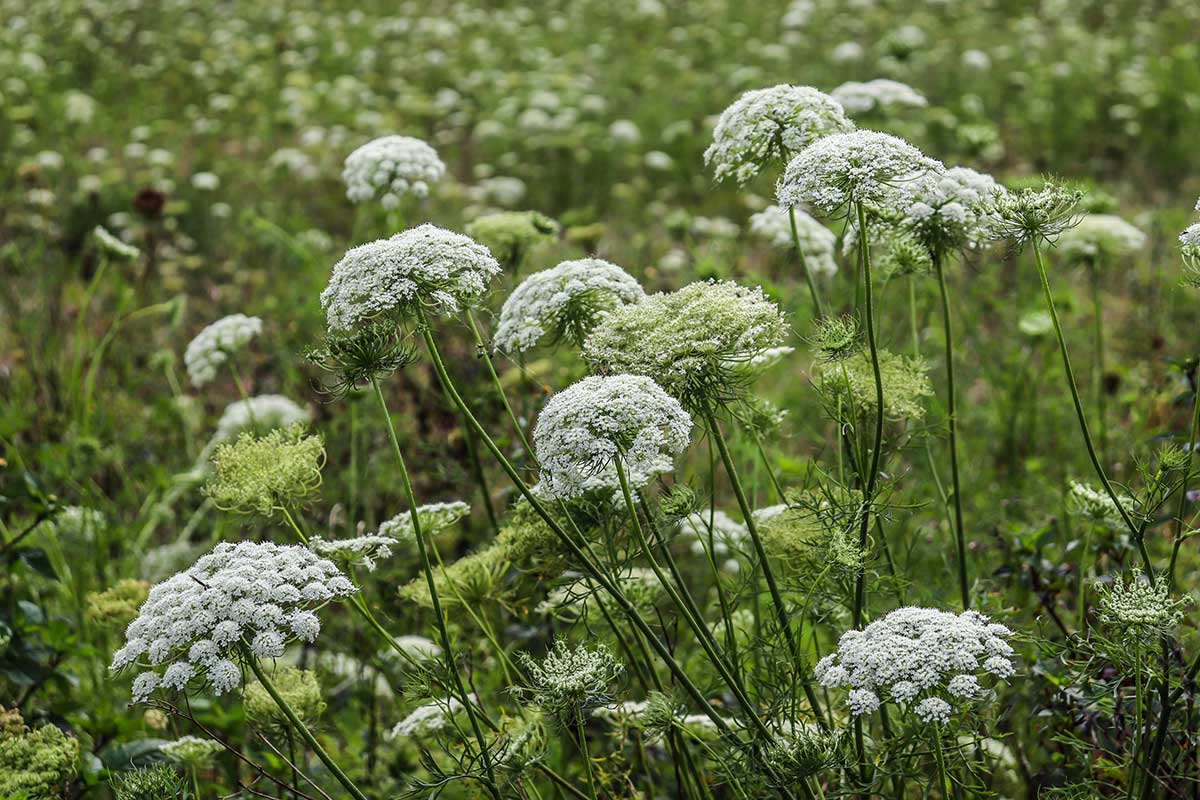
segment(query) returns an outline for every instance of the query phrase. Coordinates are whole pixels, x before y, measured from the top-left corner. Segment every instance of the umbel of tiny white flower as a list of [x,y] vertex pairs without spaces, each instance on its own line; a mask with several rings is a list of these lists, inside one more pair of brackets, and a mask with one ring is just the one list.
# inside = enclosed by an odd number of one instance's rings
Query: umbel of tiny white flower
[[315,552],[345,566],[365,568],[369,573],[375,571],[378,559],[387,558],[392,555],[392,549],[400,544],[394,537],[369,534],[352,538],[327,540],[320,537],[314,537],[309,540],[309,547]]
[[979,679],[1004,679],[1013,675],[1012,648],[1006,640],[1012,632],[977,612],[967,611],[957,614],[929,608],[905,607],[893,611],[862,629],[849,631],[840,638],[837,651],[821,659],[814,672],[823,687],[848,687],[847,705],[854,716],[875,712],[885,699],[908,705],[922,722],[947,723],[955,705],[979,698],[985,690]]
[[240,661],[281,657],[289,641],[314,642],[321,628],[314,609],[332,600],[353,594],[357,590],[332,562],[301,546],[280,546],[270,543],[241,542],[237,544],[221,543],[189,569],[153,586],[137,617],[126,629],[126,644],[115,653],[110,669],[118,672],[136,664],[144,669],[134,680],[132,692],[134,702],[144,701],[158,688],[185,691],[189,686],[208,685],[216,695],[230,691],[242,681]]
[[581,345],[602,314],[617,306],[639,302],[646,295],[639,283],[622,268],[603,259],[586,258],[565,261],[552,268],[532,274],[521,283],[504,302],[493,341],[496,349],[503,352],[520,353],[531,349],[541,342],[556,343],[564,339],[577,346]]
[[843,106],[847,113],[854,115],[877,111],[884,112],[897,108],[922,108],[928,105],[926,98],[909,85],[901,82],[882,78],[864,82],[850,81],[842,84],[831,91],[830,95]]
[[932,174],[914,184],[910,204],[904,212],[900,225],[914,234],[920,242],[932,252],[942,254],[958,250],[965,246],[976,246],[989,240],[992,219],[979,205],[994,194],[1002,193],[1006,190],[990,176],[962,167],[954,167],[939,173]]
[[624,667],[604,644],[591,648],[581,646],[570,647],[564,640],[558,640],[541,660],[536,660],[526,653],[518,653],[518,658],[529,677],[529,685],[523,692],[535,703],[568,724],[579,724],[584,714],[611,701],[611,686],[624,672]]
[[689,442],[692,423],[690,415],[650,377],[623,374],[614,376],[585,378],[551,397],[539,417],[534,433],[534,444],[541,471],[541,491],[549,497],[575,498],[586,491],[589,479],[602,474],[616,463],[629,475],[645,483],[655,471],[662,456],[681,453]]
[[[422,505],[417,507],[416,512],[423,534],[431,536],[455,524],[470,513],[470,505],[462,501],[449,501]],[[400,542],[415,542],[415,531],[411,511],[404,511],[379,525],[378,534]]]
[[505,211],[478,217],[466,225],[465,233],[490,249],[506,268],[517,269],[528,252],[539,243],[551,240],[558,236],[562,226],[553,219],[535,211]]
[[402,318],[428,308],[443,314],[452,314],[476,304],[485,292],[490,282],[502,269],[486,248],[466,236],[424,223],[388,238],[361,245],[349,250],[335,266],[328,285],[320,297],[330,331],[349,331],[378,317]]
[[795,156],[788,164],[776,187],[779,205],[786,209],[806,204],[830,214],[849,204],[862,205],[879,211],[900,212],[911,202],[910,192],[917,180],[931,173],[940,173],[944,168],[941,163],[924,155],[915,147],[893,135],[866,130],[835,134],[818,140]]
[[[1066,498],[1068,511],[1093,524],[1118,532],[1126,527],[1119,510],[1107,492],[1077,481],[1071,481]],[[1127,498],[1131,503],[1133,498]]]
[[766,297],[760,287],[747,288],[732,282],[708,282],[692,283],[674,292],[651,295],[640,303],[619,307],[603,317],[583,346],[583,357],[595,371],[606,374],[630,373],[649,376],[692,411],[712,403],[724,403],[742,397],[754,372],[743,368],[756,358],[780,345],[789,329],[778,306]]
[[159,746],[159,750],[170,759],[191,768],[201,768],[210,765],[215,755],[225,749],[218,741],[187,735],[173,741],[165,743]]
[[306,423],[310,421],[310,412],[287,397],[275,394],[267,394],[233,402],[227,406],[219,420],[210,447],[215,447],[217,443],[230,440],[242,432],[247,431],[262,433]]
[[705,163],[713,168],[716,180],[721,181],[733,176],[740,185],[749,182],[767,165],[774,162],[783,162],[821,137],[854,129],[839,103],[828,95],[812,87],[782,84],[770,88],[746,92],[721,114],[713,133],[713,141],[704,154]]
[[375,139],[357,148],[346,158],[342,176],[347,188],[347,198],[355,204],[378,198],[381,206],[386,209],[395,208],[406,193],[422,198],[428,194],[430,186],[440,180],[445,172],[445,167],[434,149],[424,141],[412,137],[393,135]]
[[137,259],[140,255],[140,250],[136,247],[125,242],[98,224],[93,230],[92,234],[94,242],[97,248],[108,257],[124,261],[131,261]]
[[184,357],[185,364],[193,385],[199,388],[214,380],[218,369],[262,331],[262,320],[257,317],[249,317],[243,314],[233,314],[216,321],[204,328],[187,346]]
[[[878,354],[880,374],[883,387],[884,415],[892,419],[920,420],[924,417],[925,409],[921,402],[934,393],[928,377],[928,365],[921,359],[879,350]],[[874,410],[877,402],[873,369],[869,354],[860,351],[825,365],[818,376],[817,387],[830,398],[842,397],[846,403],[846,410],[855,409]]]
[[1147,235],[1135,226],[1118,216],[1110,214],[1087,214],[1080,219],[1078,225],[1063,232],[1057,243],[1057,253],[1070,263],[1089,263],[1095,265],[1103,265],[1111,261],[1134,253],[1143,248],[1147,241]]
[[[802,210],[795,209],[796,232],[800,249],[804,254],[806,267],[816,275],[830,277],[836,274],[837,266],[834,256],[836,237],[834,233]],[[775,247],[789,251],[794,245],[788,212],[776,205],[771,205],[750,217],[750,231],[770,242]]]
[[[388,735],[391,739],[429,736],[434,735],[445,729],[455,715],[465,710],[463,703],[453,696],[444,698],[433,699],[417,707],[406,717],[395,725]],[[470,694],[469,699],[474,702],[475,696]]]

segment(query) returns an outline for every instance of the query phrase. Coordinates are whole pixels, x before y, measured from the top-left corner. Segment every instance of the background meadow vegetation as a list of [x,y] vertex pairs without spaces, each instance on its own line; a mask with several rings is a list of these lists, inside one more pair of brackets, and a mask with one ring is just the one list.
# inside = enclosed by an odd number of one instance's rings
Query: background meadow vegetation
[[[1166,442],[1186,443],[1196,386],[1197,290],[1183,285],[1177,234],[1195,221],[1200,182],[1200,6],[1187,0],[1089,2],[865,0],[771,2],[620,0],[470,3],[0,1],[0,669],[0,796],[110,798],[136,769],[165,762],[187,785],[153,797],[291,796],[286,751],[333,797],[345,796],[320,760],[251,714],[241,694],[191,696],[183,717],[130,703],[130,677],[107,669],[147,585],[166,579],[224,540],[293,541],[282,521],[222,513],[202,490],[213,437],[226,406],[246,395],[283,395],[303,407],[325,446],[320,490],[299,512],[306,531],[334,540],[372,531],[408,507],[387,431],[371,391],[331,397],[324,374],[301,356],[326,332],[319,296],[345,249],[424,222],[472,234],[471,222],[501,210],[540,211],[552,233],[518,254],[476,232],[505,266],[475,315],[489,331],[505,298],[527,274],[591,254],[622,266],[651,294],[711,278],[760,286],[785,312],[793,352],[756,382],[754,394],[786,413],[762,444],[731,423],[726,428],[751,508],[779,503],[773,476],[789,491],[815,490],[838,457],[839,433],[820,391],[808,289],[792,252],[754,234],[749,217],[774,202],[775,168],[744,187],[715,181],[703,158],[718,114],[743,92],[787,82],[832,91],[846,82],[886,78],[910,85],[922,100],[846,109],[858,126],[897,134],[948,165],[969,166],[1015,188],[1054,173],[1085,191],[1080,211],[1120,215],[1146,234],[1144,246],[1093,268],[1045,248],[1050,282],[1103,465],[1115,483],[1141,492],[1141,471]],[[996,688],[982,724],[965,725],[957,778],[927,790],[931,751],[913,744],[897,760],[872,762],[898,796],[1191,796],[1197,791],[1194,618],[1185,616],[1164,657],[1176,711],[1160,769],[1142,776],[1141,715],[1162,711],[1101,632],[1081,643],[1097,619],[1097,588],[1142,564],[1130,534],[1089,518],[1071,498],[1071,482],[1094,483],[1030,250],[1003,242],[950,261],[964,530],[973,605],[1012,630],[1018,673]],[[938,286],[930,275],[879,272],[874,297],[881,347],[926,359],[932,394],[920,398],[923,416],[888,425],[889,456],[868,569],[873,619],[902,604],[960,610],[953,523],[948,509],[945,369]],[[430,696],[432,677],[412,677],[346,607],[328,606],[319,640],[292,659],[316,673],[322,709],[314,728],[325,748],[371,797],[486,797],[479,782],[448,780],[470,746],[390,733]],[[447,566],[485,547],[517,497],[500,468],[469,435],[424,355],[381,382],[420,503],[467,501],[470,516],[432,538]],[[464,676],[501,717],[522,703],[519,652],[541,656],[556,638],[620,646],[599,615],[545,609],[576,578],[516,563],[469,586],[477,595],[446,609]],[[741,797],[721,765],[681,771],[676,751],[589,716],[584,754],[548,720],[534,778],[514,780],[505,797]],[[341,174],[346,155],[369,140],[395,132],[427,140],[448,168],[427,198],[392,209],[348,202]],[[356,577],[371,608],[393,635],[436,637],[415,550],[402,550]],[[456,318],[438,323],[438,344],[456,383],[503,450],[529,470],[468,326]],[[567,346],[494,361],[516,416],[530,424],[548,397],[588,373],[574,350]],[[183,352],[202,327],[233,312],[261,317],[264,329],[230,369],[199,390],[189,382]],[[669,482],[691,487],[695,508],[743,518],[708,437],[698,430]],[[810,566],[783,573],[788,596],[815,616],[823,655],[851,625],[844,587],[813,583]],[[654,626],[720,709],[737,706],[666,606],[654,610]],[[1160,571],[1170,558],[1177,514],[1174,500],[1145,509],[1149,553]],[[192,760],[170,753],[170,741],[209,732],[283,780],[276,786],[225,749]],[[821,283],[825,303],[849,314],[861,293],[854,256],[839,253],[839,273]],[[831,797],[865,791],[843,764],[804,784]],[[1188,596],[1200,567],[1194,542],[1183,542],[1172,593]],[[27,783],[30,752],[52,761],[62,749],[70,766]],[[123,261],[97,244],[98,224],[139,251]],[[631,672],[612,687],[612,702],[643,699]],[[676,548],[699,576],[707,567],[681,539]],[[28,739],[47,725],[66,734],[44,746]],[[824,219],[841,241],[845,219]]]

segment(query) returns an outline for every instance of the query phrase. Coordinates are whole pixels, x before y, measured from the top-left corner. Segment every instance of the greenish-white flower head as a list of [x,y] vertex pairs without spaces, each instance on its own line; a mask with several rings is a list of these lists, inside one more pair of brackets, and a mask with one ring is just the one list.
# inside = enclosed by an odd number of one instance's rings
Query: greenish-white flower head
[[1200,285],[1200,280],[1195,279],[1200,272],[1200,223],[1194,223],[1182,232],[1179,237],[1181,254],[1192,270],[1191,276],[1193,280],[1188,281],[1193,285]]
[[159,748],[163,754],[172,760],[186,767],[198,769],[211,766],[214,759],[217,754],[224,751],[224,747],[217,741],[189,735],[185,735],[173,741],[165,743]]
[[488,248],[507,267],[518,266],[530,250],[538,244],[555,239],[562,228],[554,219],[535,211],[505,211],[478,217],[466,225],[465,233]]
[[1025,335],[1035,339],[1050,335],[1053,331],[1053,320],[1049,312],[1040,309],[1027,312],[1018,319],[1018,330]]
[[218,695],[231,691],[242,682],[241,664],[250,659],[280,658],[289,642],[314,642],[321,629],[315,610],[334,600],[354,594],[358,589],[331,562],[300,546],[281,546],[268,542],[222,543],[190,568],[154,586],[136,618],[126,629],[126,644],[115,653],[110,668],[114,673],[136,665],[142,670],[132,684],[133,702],[142,702],[158,689],[185,692],[191,687],[205,686]]
[[[462,702],[453,696],[431,700],[418,706],[391,729],[387,738],[422,738],[435,736],[447,728],[452,722],[454,717],[466,710]],[[473,694],[468,696],[471,702],[476,702]]]
[[1153,584],[1143,578],[1139,570],[1133,569],[1127,579],[1118,575],[1109,584],[1099,584],[1101,622],[1110,627],[1120,639],[1144,645],[1156,645],[1162,636],[1172,633],[1182,621],[1191,600],[1190,596],[1173,597],[1166,579],[1160,579]]
[[[270,679],[273,686],[305,725],[311,726],[318,721],[326,706],[317,674],[312,671],[289,667],[275,670]],[[243,691],[243,707],[247,717],[260,726],[282,728],[289,724],[283,710],[258,680],[246,685]]]
[[[878,358],[883,387],[884,415],[891,419],[921,420],[925,416],[924,398],[934,395],[928,375],[928,365],[921,359],[895,354],[885,350],[878,350]],[[829,398],[841,397],[848,408],[874,412],[877,400],[873,366],[868,353],[860,351],[849,357],[827,365],[820,372],[817,381],[818,388]]]
[[50,525],[55,535],[64,541],[81,543],[94,541],[97,535],[107,527],[108,522],[103,512],[98,510],[82,506],[65,506],[58,509],[50,521]]
[[113,780],[113,789],[116,800],[161,800],[185,797],[185,778],[177,772],[175,767],[164,763],[160,763],[153,766],[135,769],[118,774]]
[[1104,264],[1135,253],[1147,244],[1147,235],[1135,226],[1118,216],[1110,214],[1087,214],[1080,218],[1078,225],[1063,232],[1057,242],[1057,251],[1070,263]]
[[[834,233],[801,209],[794,209],[797,238],[807,267],[814,275],[830,277],[836,274],[837,266],[834,256],[836,237]],[[795,247],[788,211],[775,205],[771,205],[750,217],[750,231],[779,249],[790,250]]]
[[849,315],[819,318],[814,323],[814,333],[810,340],[820,360],[829,363],[840,361],[850,357],[862,349],[862,329],[856,318]]
[[256,514],[267,517],[282,509],[294,509],[308,500],[320,485],[325,453],[321,436],[305,435],[301,427],[297,426],[256,437],[248,432],[242,433],[235,441],[219,443],[211,455],[211,473],[204,492],[219,509],[243,514]]
[[93,242],[98,250],[110,258],[122,261],[129,261],[136,260],[140,255],[140,250],[136,247],[125,242],[101,226],[96,226],[92,232]]
[[929,608],[905,607],[893,611],[860,630],[852,630],[842,635],[836,651],[818,661],[814,675],[824,688],[848,688],[847,707],[853,716],[874,713],[885,700],[907,706],[921,722],[945,725],[954,710],[984,695],[983,681],[1009,678],[1014,674],[1013,649],[1007,642],[1012,631],[977,612],[968,611],[957,614]]
[[328,285],[320,297],[330,331],[349,331],[379,317],[401,319],[428,310],[449,315],[477,304],[501,268],[487,248],[466,236],[427,223],[390,237],[361,245],[349,250],[335,266]]
[[0,797],[29,798],[57,798],[67,796],[68,785],[77,772],[79,765],[80,744],[78,739],[65,733],[57,725],[47,724],[32,730],[26,727],[19,710],[6,711],[0,706]]
[[1107,491],[1078,481],[1071,481],[1066,498],[1068,511],[1074,515],[1093,524],[1115,531],[1125,530],[1125,524],[1119,509]]
[[306,424],[310,419],[310,411],[282,395],[269,394],[251,397],[245,400],[235,401],[227,406],[218,422],[212,445],[231,439],[243,432],[267,433],[273,430],[287,428],[299,424]]
[[642,375],[620,374],[585,378],[551,397],[540,414],[534,433],[534,445],[541,470],[540,490],[547,496],[567,499],[579,496],[591,487],[593,479],[607,474],[618,463],[637,489],[659,471],[662,458],[680,454],[689,444],[692,421],[687,411],[652,379]]
[[138,610],[147,597],[150,586],[148,582],[136,579],[122,579],[106,591],[89,593],[86,597],[87,607],[85,614],[88,620],[102,626],[121,624],[126,624],[137,615]]
[[583,356],[596,372],[607,374],[628,373],[649,376],[690,410],[743,398],[750,382],[744,365],[782,343],[789,330],[779,306],[767,298],[760,287],[744,287],[732,282],[709,281],[690,284],[675,292],[655,294],[636,304],[619,307],[603,317],[583,346]]
[[206,326],[188,345],[184,355],[185,364],[193,386],[199,388],[211,382],[216,376],[218,369],[262,332],[262,320],[257,317],[250,317],[243,314],[232,314]]
[[760,757],[765,768],[761,773],[767,776],[770,784],[779,788],[790,787],[838,768],[845,762],[843,732],[835,730],[824,730],[817,726],[788,720],[767,742]]
[[1054,182],[1048,182],[1042,187],[995,193],[980,203],[980,211],[992,219],[990,237],[995,240],[1010,239],[1022,244],[1034,241],[1054,242],[1065,231],[1077,224],[1082,216],[1077,213],[1077,206],[1084,196],[1081,191],[1067,188]]
[[[433,535],[454,525],[470,513],[470,505],[462,501],[451,501],[422,505],[417,508],[417,520],[424,535]],[[415,542],[415,530],[411,511],[404,511],[381,524],[377,535],[401,542]]]
[[562,720],[573,723],[595,708],[610,703],[613,684],[624,674],[624,667],[603,643],[591,649],[583,645],[572,647],[561,639],[538,661],[525,652],[517,656],[529,678],[529,684],[523,692],[534,703]]
[[561,262],[555,267],[532,274],[523,281],[505,301],[493,339],[495,348],[501,352],[520,353],[531,349],[540,343],[555,343],[565,340],[579,347],[595,326],[601,315],[619,306],[639,302],[646,296],[639,283],[622,268],[603,259],[586,258]]
[[893,110],[905,108],[922,108],[928,105],[926,98],[909,85],[898,81],[882,78],[864,82],[851,81],[841,84],[829,93],[851,115],[864,114],[874,112],[886,113]]
[[399,547],[401,543],[393,537],[369,534],[345,539],[326,539],[319,537],[314,537],[309,540],[309,547],[315,552],[341,565],[366,569],[369,573],[375,571],[378,560],[389,558],[392,554],[393,548]]
[[992,220],[981,208],[981,203],[995,194],[1006,191],[992,177],[964,167],[955,167],[936,174],[932,174],[914,184],[910,205],[905,210],[901,225],[910,231],[932,252],[947,253],[969,246],[977,246],[989,239]]
[[798,153],[788,164],[776,187],[778,202],[784,209],[806,204],[829,214],[852,204],[892,213],[901,212],[909,204],[914,183],[929,174],[943,172],[944,166],[900,138],[876,131],[858,130],[824,137]]
[[713,168],[717,182],[732,177],[740,184],[746,184],[770,164],[784,162],[819,138],[853,129],[854,125],[846,116],[840,104],[828,95],[812,87],[782,84],[770,88],[746,92],[721,114],[713,133],[713,141],[704,154],[705,164]]
[[445,174],[445,166],[434,149],[422,140],[406,136],[392,135],[375,139],[357,148],[346,158],[342,175],[347,189],[347,199],[356,204],[377,199],[383,208],[390,209],[398,206],[402,197],[409,194],[421,198],[428,194],[431,185],[437,183]]

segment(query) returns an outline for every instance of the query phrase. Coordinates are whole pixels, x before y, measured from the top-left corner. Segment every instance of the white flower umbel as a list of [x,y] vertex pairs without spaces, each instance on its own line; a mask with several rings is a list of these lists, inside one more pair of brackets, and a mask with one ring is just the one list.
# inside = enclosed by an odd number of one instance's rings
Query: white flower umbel
[[[454,696],[432,700],[415,708],[409,715],[395,725],[389,734],[390,738],[400,738],[417,737],[434,735],[446,728],[452,717],[466,709],[463,703]],[[475,700],[474,695],[470,695],[471,702]]]
[[1179,242],[1183,248],[1200,248],[1200,223],[1196,223],[1191,225],[1179,235]]
[[852,630],[842,635],[836,652],[821,659],[814,670],[819,683],[828,688],[849,688],[847,703],[853,716],[874,712],[884,700],[908,705],[923,722],[947,723],[953,706],[974,698],[981,692],[979,678],[1004,679],[1014,674],[1012,647],[1006,641],[1012,631],[977,612],[967,611],[957,614],[929,608],[906,607],[895,610],[861,630]]
[[388,238],[367,243],[350,249],[335,266],[329,284],[320,296],[330,331],[348,331],[380,315],[405,315],[425,306],[449,315],[477,303],[491,280],[502,270],[487,248],[466,236],[428,224],[424,224]]
[[590,332],[601,314],[617,306],[641,301],[645,293],[638,282],[619,266],[595,257],[565,261],[552,268],[535,273],[526,278],[504,302],[494,337],[494,346],[499,351],[513,353],[525,352],[546,339],[553,343],[566,339],[579,346]]
[[277,429],[287,428],[296,424],[307,423],[311,418],[310,411],[284,396],[275,394],[266,394],[252,397],[229,404],[220,417],[213,439],[214,443],[229,440],[242,431],[252,431],[264,433]]
[[995,194],[1005,190],[990,176],[967,168],[953,167],[940,174],[931,174],[915,183],[912,188],[912,202],[904,212],[902,226],[917,236],[918,240],[932,251],[948,252],[966,246],[977,246],[989,240],[992,220],[981,207],[982,203]]
[[[794,212],[799,246],[804,255],[806,265],[814,274],[830,277],[836,274],[837,266],[834,256],[836,237],[834,233],[798,207]],[[776,205],[771,205],[750,217],[750,231],[768,241],[775,248],[790,250],[795,247],[788,212]]]
[[1147,237],[1145,233],[1119,216],[1108,214],[1087,214],[1081,218],[1078,225],[1063,232],[1057,242],[1057,252],[1067,261],[1077,263],[1089,262],[1093,263],[1104,262],[1136,253],[1146,245]]
[[909,199],[906,187],[923,176],[944,171],[941,163],[924,155],[918,149],[897,137],[875,131],[860,130],[828,136],[819,140],[802,151],[790,161],[776,187],[779,204],[786,209],[805,203],[829,214],[850,203],[872,206],[901,212]]
[[852,130],[854,125],[846,116],[840,104],[828,95],[811,87],[782,84],[771,88],[746,92],[721,114],[713,133],[713,141],[704,154],[705,163],[713,168],[716,180],[721,181],[732,176],[742,185],[754,178],[766,165],[774,161],[784,161],[823,136]]
[[354,204],[377,199],[385,209],[395,208],[406,193],[420,198],[427,196],[431,184],[438,182],[445,174],[445,166],[433,148],[422,140],[405,136],[392,135],[375,139],[353,151],[346,159],[342,176],[347,188],[347,198]]
[[141,251],[136,247],[125,242],[101,226],[97,225],[92,232],[94,242],[97,248],[111,258],[115,258],[119,260],[133,260],[139,257]]
[[846,82],[832,90],[830,94],[850,114],[862,114],[874,111],[884,112],[897,108],[919,108],[928,106],[927,99],[908,84],[888,79],[876,79],[866,82]]
[[200,388],[213,380],[220,366],[261,332],[263,324],[261,318],[248,316],[239,313],[227,316],[205,327],[187,346],[184,357],[185,364],[193,386]]
[[346,539],[328,540],[317,537],[310,539],[309,546],[316,553],[327,557],[339,563],[365,568],[369,572],[375,571],[378,559],[387,558],[392,555],[392,549],[400,544],[394,537],[376,535],[365,535]]
[[205,682],[217,695],[232,690],[241,680],[240,662],[245,658],[278,658],[288,643],[295,641],[314,642],[321,625],[313,610],[336,598],[348,596],[358,591],[333,563],[300,546],[280,546],[270,543],[222,543],[190,568],[153,587],[137,618],[126,629],[126,644],[114,654],[110,669],[117,672],[135,664],[144,668],[133,683],[133,701],[144,701],[156,688],[182,690]]
[[[431,536],[453,525],[470,513],[470,505],[462,501],[452,501],[422,505],[417,507],[417,515],[423,534]],[[381,524],[378,531],[379,536],[410,543],[416,541],[411,511],[404,511]]]
[[534,433],[534,444],[541,471],[541,489],[551,497],[570,498],[585,492],[589,480],[611,468],[618,459],[631,479],[652,474],[662,456],[679,454],[688,446],[692,424],[690,415],[652,379],[642,376],[624,374],[615,376],[586,378],[551,397],[539,417]]

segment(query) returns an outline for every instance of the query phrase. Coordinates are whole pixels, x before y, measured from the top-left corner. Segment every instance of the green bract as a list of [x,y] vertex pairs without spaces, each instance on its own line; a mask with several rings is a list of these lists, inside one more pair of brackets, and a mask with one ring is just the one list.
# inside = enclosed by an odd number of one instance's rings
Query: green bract
[[283,430],[276,430],[260,437],[244,432],[234,442],[218,444],[211,458],[212,474],[205,488],[206,493],[218,508],[239,513],[269,516],[281,508],[292,508],[305,502],[319,487],[325,454],[321,436],[305,436],[299,426]]

